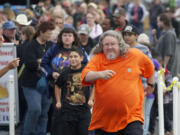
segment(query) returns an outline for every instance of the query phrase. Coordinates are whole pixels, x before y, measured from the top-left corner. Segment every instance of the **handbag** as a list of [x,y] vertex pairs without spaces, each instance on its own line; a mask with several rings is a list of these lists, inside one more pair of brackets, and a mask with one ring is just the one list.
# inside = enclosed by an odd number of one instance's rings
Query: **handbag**
[[48,89],[48,83],[45,76],[42,76],[38,81],[36,85],[36,88],[38,91],[39,92],[42,94],[46,92]]

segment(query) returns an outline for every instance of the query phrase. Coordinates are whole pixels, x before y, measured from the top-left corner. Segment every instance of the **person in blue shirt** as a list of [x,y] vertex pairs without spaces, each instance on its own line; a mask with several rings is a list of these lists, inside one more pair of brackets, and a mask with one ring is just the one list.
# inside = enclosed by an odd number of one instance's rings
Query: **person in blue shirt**
[[[74,27],[73,27],[69,25],[64,25],[64,27],[59,34],[57,44],[55,44],[51,47],[47,51],[42,59],[41,64],[41,68],[45,74],[47,80],[49,85],[49,91],[50,95],[54,98],[53,103],[55,103],[54,92],[54,88],[55,82],[62,72],[62,71],[65,67],[69,66],[69,53],[72,47],[76,47],[80,48],[78,37]],[[81,49],[83,52],[84,60],[83,58],[82,64],[86,64],[88,61],[87,56],[84,49],[82,47]],[[52,104],[52,113],[54,109],[54,104]],[[53,123],[53,116],[49,116],[52,118],[52,125]],[[53,128],[53,125],[52,126]]]

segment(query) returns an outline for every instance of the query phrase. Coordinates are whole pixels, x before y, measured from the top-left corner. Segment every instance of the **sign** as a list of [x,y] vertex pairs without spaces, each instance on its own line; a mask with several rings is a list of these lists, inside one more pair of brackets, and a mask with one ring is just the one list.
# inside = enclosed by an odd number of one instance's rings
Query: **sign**
[[[12,75],[14,76],[14,100],[15,98],[14,104],[15,108],[14,109],[15,124],[17,124],[19,121],[19,113],[18,90],[17,73],[17,69],[13,69],[9,71],[6,74],[0,78],[0,125],[8,125],[9,123],[9,91],[10,93],[8,82],[9,76]],[[4,43],[0,48],[0,69],[1,69],[7,65],[12,59],[16,57],[16,46],[12,43]]]

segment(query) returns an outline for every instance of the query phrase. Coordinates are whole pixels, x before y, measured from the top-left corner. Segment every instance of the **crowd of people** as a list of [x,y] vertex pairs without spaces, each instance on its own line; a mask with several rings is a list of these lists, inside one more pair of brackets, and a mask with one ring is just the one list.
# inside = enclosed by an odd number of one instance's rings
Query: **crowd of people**
[[[180,35],[180,2],[173,0],[162,1],[158,0],[116,0],[115,2],[107,0],[63,1],[40,0],[37,4],[24,9],[12,10],[9,4],[5,4],[4,9],[0,11],[0,44],[9,42],[14,43],[17,49],[17,58],[13,59],[7,66],[0,70],[0,77],[11,69],[18,67],[18,83],[20,114],[21,135],[46,135],[48,131],[53,135],[126,135],[154,135],[155,122],[157,115],[157,74],[158,70],[165,69],[164,79],[166,86],[170,85],[174,76],[180,77],[180,66],[178,54],[178,42]],[[172,92],[164,91],[164,103],[165,135],[173,135],[172,120],[172,100]]]

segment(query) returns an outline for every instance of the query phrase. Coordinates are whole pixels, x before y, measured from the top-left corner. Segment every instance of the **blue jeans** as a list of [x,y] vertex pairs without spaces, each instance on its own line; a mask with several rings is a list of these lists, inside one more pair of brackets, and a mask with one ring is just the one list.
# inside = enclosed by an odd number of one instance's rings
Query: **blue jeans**
[[48,113],[50,105],[50,100],[47,96],[46,94],[42,94],[38,92],[35,88],[30,88],[24,87],[23,90],[28,109],[27,110],[24,122],[24,130],[23,135],[46,135],[46,131],[48,118]]
[[145,111],[144,115],[145,119],[144,130],[144,135],[147,135],[149,131],[150,114],[151,110],[154,100],[154,98],[147,98],[146,96],[145,107]]

